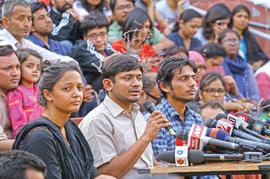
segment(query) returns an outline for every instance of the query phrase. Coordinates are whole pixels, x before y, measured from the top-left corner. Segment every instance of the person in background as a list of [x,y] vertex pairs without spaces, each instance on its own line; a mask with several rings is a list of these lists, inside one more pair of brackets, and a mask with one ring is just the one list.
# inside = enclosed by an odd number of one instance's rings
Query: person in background
[[105,16],[106,16],[109,23],[111,22],[112,17],[112,13],[108,6],[110,6],[109,5],[106,0],[78,0],[73,3],[73,7],[77,14],[83,18],[86,16],[90,15],[94,12],[98,12],[97,11],[101,13]]
[[[134,1],[130,0],[111,0],[110,3],[110,7],[113,13],[115,19],[109,27],[108,32],[108,40],[110,43],[114,43],[116,41],[123,39],[124,32],[123,31],[124,27],[124,23],[126,19],[129,15],[130,13],[135,7]],[[154,49],[161,51],[161,50],[172,47],[174,43],[165,37],[159,30],[154,27],[151,35],[147,40],[149,44],[153,45]],[[150,12],[143,9],[142,10],[146,11],[149,16],[149,20],[150,18],[152,23],[153,22],[151,18],[151,12]]]
[[232,10],[232,14],[229,26],[231,28],[239,34],[240,38],[240,46],[239,55],[246,61],[253,66],[252,67],[252,68],[254,72],[261,66],[269,61],[269,59],[265,53],[263,51],[253,35],[249,30],[249,23],[251,16],[250,10],[244,5],[238,5]]
[[188,51],[188,56],[190,60],[194,61],[195,65],[196,64],[198,71],[197,69],[196,75],[196,79],[195,79],[197,86],[199,86],[201,79],[206,73],[206,65],[205,60],[202,55],[198,52],[194,51]]
[[157,84],[156,81],[156,73],[150,72],[145,72],[147,73],[143,73],[142,80],[143,88],[141,94],[140,99],[138,102],[138,103],[140,106],[140,110],[144,116],[147,121],[151,114],[145,109],[144,104],[146,102],[150,102],[154,104],[155,106],[159,103],[161,98],[161,94]]
[[201,47],[199,51],[203,56],[206,62],[205,64],[206,66],[206,73],[212,72],[216,72],[220,74],[221,74],[225,81],[226,85],[226,89],[227,93],[236,97],[240,96],[239,95],[238,88],[236,82],[232,76],[228,75],[225,76],[225,73],[223,67],[224,58],[226,57],[226,52],[224,48],[224,47],[217,43],[210,43]]
[[126,54],[131,54],[136,56],[140,58],[145,69],[145,71],[151,71],[156,72],[159,64],[159,58],[156,58],[157,54],[158,55],[151,45],[151,44],[147,43],[147,40],[151,35],[153,31],[153,25],[151,20],[147,12],[139,8],[135,8],[129,15],[126,19],[124,25],[123,32],[124,40],[120,40],[113,43],[112,46],[115,51]]
[[38,157],[28,152],[24,151],[16,150],[15,150],[8,152],[0,153],[0,178],[3,179],[45,179],[46,171],[46,166],[44,162]]
[[215,117],[219,114],[225,114],[225,111],[222,105],[219,101],[210,101],[206,103],[205,103],[201,105],[200,104],[200,108],[199,110],[200,114],[202,117],[204,121],[205,122],[210,119],[215,119]]
[[217,42],[217,38],[219,34],[228,28],[229,20],[231,16],[231,12],[229,8],[223,3],[218,3],[214,5],[209,9],[208,9],[203,21],[202,26],[202,28],[198,30],[197,34],[194,36],[201,41],[202,45],[213,42],[215,43]]
[[148,168],[156,164],[151,146],[151,142],[156,136],[160,129],[170,125],[167,119],[159,112],[153,112],[150,118],[147,122],[139,110],[139,107],[137,103],[140,97],[142,89],[142,67],[138,59],[133,56],[122,54],[117,54],[108,58],[104,63],[102,76],[104,88],[107,90],[108,94],[103,102],[86,116],[79,125],[80,128],[88,142],[89,146],[96,146],[92,148],[95,165],[101,174],[108,174],[120,178],[126,179],[141,178],[145,179],[150,177],[149,174],[139,174],[138,169]]
[[39,83],[40,99],[40,103],[45,109],[42,117],[35,121],[26,125],[19,133],[13,146],[13,149],[18,149],[26,151],[36,155],[43,160],[47,167],[47,172],[46,179],[56,179],[63,178],[68,179],[83,178],[96,179],[101,178],[93,164],[93,157],[90,148],[87,143],[80,130],[77,126],[69,117],[72,112],[78,111],[83,100],[84,87],[83,78],[79,65],[74,62],[58,62],[44,68]]
[[6,97],[6,102],[8,106],[9,115],[9,119],[11,123],[12,127],[12,138],[15,138],[20,129],[32,120],[36,119],[40,117],[42,112],[43,112],[43,108],[38,104],[38,96],[39,92],[37,84],[39,80],[41,73],[42,62],[42,58],[37,52],[30,49],[21,49],[16,52],[18,58],[20,62],[21,70],[21,76],[20,83],[16,89],[9,91]]
[[179,16],[183,13],[184,9],[185,9],[189,8],[189,4],[187,0],[161,0],[156,3],[156,11],[161,15],[159,16],[163,17],[168,25],[169,29],[168,31],[171,31],[179,18]]
[[15,52],[11,47],[12,46],[0,46],[0,76],[0,124],[3,129],[4,133],[6,134],[8,138],[11,138],[12,128],[9,118],[8,111],[8,109],[6,101],[6,96],[9,91],[12,90],[16,89],[20,81],[21,73],[20,67],[20,63]]
[[18,59],[14,51],[11,46],[0,46],[0,151],[6,150],[10,150],[14,141],[7,138],[11,138],[11,130],[12,132],[10,121],[9,122],[8,110],[6,102],[6,94],[7,94],[9,90],[13,90],[14,89],[18,86],[20,79],[20,64]]
[[263,99],[270,99],[270,68],[270,62],[267,62],[266,64],[259,68],[258,69],[255,73],[255,76],[260,93],[260,97]]
[[197,32],[198,28],[201,26],[202,20],[202,16],[196,11],[191,9],[187,9],[189,10],[186,10],[181,14],[179,19],[175,24],[175,26],[171,33],[167,37],[171,40],[180,48],[184,47],[185,48],[188,50],[194,50],[199,48],[200,46],[201,48],[201,43],[198,39],[193,37]]
[[229,75],[233,77],[235,79],[239,92],[239,94],[241,98],[245,98],[254,102],[255,104],[260,98],[259,91],[255,77],[252,70],[248,64],[248,62],[246,61],[238,54],[240,45],[240,37],[237,32],[234,31],[230,29],[227,29],[219,35],[218,40],[219,43],[223,46],[225,50],[227,55],[224,60],[223,66],[225,74],[225,75]]
[[85,78],[88,84],[89,84],[93,87],[95,91],[99,92],[99,90],[103,89],[101,77],[102,69],[102,65],[105,58],[113,54],[114,52],[111,45],[108,42],[107,32],[108,22],[105,16],[99,12],[95,12],[90,16],[86,16],[81,24],[80,28],[83,34],[83,40],[78,40],[73,48],[70,56],[77,60],[83,72]]
[[224,70],[222,65],[226,56],[226,52],[224,48],[224,47],[217,43],[210,43],[203,46],[199,49],[200,55],[201,53],[205,60],[206,72],[217,72],[224,76]]
[[61,55],[69,55],[69,49],[64,45],[57,41],[52,39],[49,37],[53,29],[53,25],[51,17],[50,17],[45,4],[38,2],[36,2],[31,4],[32,18],[32,29],[30,35],[26,38],[41,47]]
[[105,96],[103,89],[102,80],[101,78],[103,62],[104,62],[105,58],[115,53],[111,46],[107,41],[107,32],[108,22],[105,16],[99,12],[95,12],[90,16],[85,16],[80,28],[83,34],[83,40],[78,40],[73,48],[70,56],[77,60],[83,72],[87,84],[91,86],[95,95],[95,99],[87,103],[83,103],[81,107],[79,112],[79,116],[84,116],[90,111],[102,102]]
[[43,60],[47,60],[51,62],[59,60],[64,61],[73,61],[75,60],[67,56],[62,56],[52,52],[37,45],[26,39],[25,38],[30,34],[32,25],[32,17],[31,8],[30,4],[23,0],[13,0],[11,1],[5,1],[2,7],[2,12],[3,18],[2,16],[3,29],[0,30],[0,41],[2,45],[10,45],[15,50],[22,48],[28,48],[36,51],[42,56]]
[[155,106],[156,105],[160,102],[161,96],[161,95],[160,91],[156,82],[156,78],[157,74],[156,73],[148,72],[149,73],[144,73],[142,77],[143,88],[142,95],[144,99],[145,102],[148,101],[152,102]]
[[51,37],[55,40],[59,41],[63,44],[70,50],[75,42],[75,41],[81,37],[81,34],[79,30],[80,23],[82,22],[83,18],[80,16],[78,14],[72,7],[73,3],[74,0],[51,0],[50,4],[49,13],[54,25],[53,32],[52,30]]
[[200,84],[195,100],[189,103],[188,106],[193,110],[199,113],[200,113],[200,106],[201,106],[211,101],[216,101],[220,103],[224,109],[228,112],[232,111],[233,112],[240,112],[238,111],[246,112],[250,112],[254,106],[252,103],[246,102],[246,103],[226,95],[226,86],[224,78],[219,74],[215,72],[210,72],[205,75],[201,80]]
[[[159,70],[157,76],[157,83],[161,92],[163,96],[162,100],[155,108],[162,113],[171,123],[174,131],[185,130],[189,132],[192,125],[193,124],[203,125],[203,121],[200,115],[191,110],[187,105],[187,103],[193,100],[195,96],[196,92],[196,83],[195,79],[197,68],[194,62],[186,58],[167,58],[162,62]],[[162,128],[155,139],[152,142],[152,146],[155,156],[162,152],[173,150],[175,149],[175,137],[170,134],[165,128]]]

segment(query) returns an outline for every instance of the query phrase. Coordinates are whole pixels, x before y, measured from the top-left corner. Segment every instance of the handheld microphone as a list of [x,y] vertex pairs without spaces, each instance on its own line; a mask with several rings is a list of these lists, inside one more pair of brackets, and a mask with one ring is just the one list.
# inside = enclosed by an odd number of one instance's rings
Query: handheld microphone
[[[143,104],[143,105],[146,111],[150,113],[151,114],[155,111],[155,107],[153,103],[149,101],[148,101]],[[176,136],[176,134],[174,130],[173,130],[171,126],[167,126],[169,127],[165,127],[167,131],[168,131],[170,135],[175,136]]]

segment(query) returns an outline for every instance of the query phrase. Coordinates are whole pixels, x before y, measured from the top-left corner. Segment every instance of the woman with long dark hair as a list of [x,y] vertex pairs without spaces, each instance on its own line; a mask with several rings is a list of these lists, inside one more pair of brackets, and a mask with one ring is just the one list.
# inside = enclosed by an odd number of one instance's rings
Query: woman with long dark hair
[[201,41],[202,45],[204,45],[210,42],[217,42],[217,38],[219,33],[223,32],[224,30],[228,28],[229,20],[231,16],[231,12],[229,8],[223,3],[217,3],[209,9],[208,9],[207,13],[204,18],[202,25],[202,28],[200,29],[199,30],[195,36],[197,38]]
[[107,17],[107,18],[110,22],[110,16],[111,18],[112,14],[111,10],[109,10],[108,5],[108,3],[106,3],[106,0],[78,0],[73,3],[73,7],[78,14],[83,18],[86,16],[91,15],[93,12],[98,11]]
[[80,130],[74,122],[69,119],[71,113],[78,111],[83,100],[84,89],[83,78],[80,68],[76,62],[59,62],[49,66],[44,69],[39,82],[40,98],[40,104],[45,107],[45,110],[42,117],[32,123],[27,124],[19,133],[16,138],[13,148],[27,151],[36,155],[43,160],[47,167],[47,174],[46,179],[92,179],[99,175],[93,164],[93,157],[89,146],[86,140]]
[[172,32],[168,36],[168,38],[174,42],[179,48],[183,48],[183,47],[189,50],[193,50],[199,48],[201,45],[201,43],[197,38],[193,37],[197,32],[198,28],[201,26],[202,20],[202,15],[200,15],[197,11],[190,9],[186,10],[181,14],[181,15]]
[[248,8],[244,5],[238,5],[232,10],[232,14],[229,26],[230,27],[239,34],[240,38],[240,54],[243,58],[245,60],[252,65],[253,71],[255,71],[261,66],[265,63],[269,61],[269,59],[265,54],[258,43],[257,42],[255,38],[249,30],[248,25],[249,22],[251,17],[251,14]]
[[126,19],[123,26],[123,39],[125,40],[120,40],[113,43],[112,45],[113,49],[119,52],[126,54],[126,53],[138,56],[142,61],[144,63],[149,67],[151,71],[156,71],[157,64],[153,64],[155,63],[157,58],[152,58],[157,55],[157,53],[147,41],[153,34],[153,25],[151,20],[147,12],[142,9],[138,8],[135,8],[129,15]]

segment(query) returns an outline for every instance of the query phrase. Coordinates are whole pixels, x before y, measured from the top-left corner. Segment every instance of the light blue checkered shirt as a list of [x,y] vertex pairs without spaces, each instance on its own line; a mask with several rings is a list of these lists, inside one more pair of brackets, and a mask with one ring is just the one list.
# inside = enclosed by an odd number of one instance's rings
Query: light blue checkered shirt
[[[185,130],[189,132],[192,125],[193,124],[203,125],[203,121],[202,117],[198,114],[191,110],[186,106],[186,109],[184,113],[184,120],[181,120],[177,112],[174,107],[171,106],[167,100],[167,99],[163,98],[161,102],[156,106],[156,110],[162,112],[165,117],[169,120],[172,125],[173,130],[177,133],[180,130]],[[152,141],[152,146],[154,153],[155,156],[161,152],[173,150],[175,149],[175,137],[169,134],[169,132],[164,128],[162,128],[158,134],[155,140]]]

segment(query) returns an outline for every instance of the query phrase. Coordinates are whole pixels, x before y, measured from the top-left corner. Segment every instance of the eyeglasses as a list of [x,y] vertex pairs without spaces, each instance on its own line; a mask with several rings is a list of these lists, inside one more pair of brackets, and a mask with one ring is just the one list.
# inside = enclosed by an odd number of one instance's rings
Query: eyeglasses
[[225,89],[223,88],[213,89],[215,88],[207,88],[209,89],[202,90],[205,91],[207,94],[212,95],[213,95],[217,93],[220,95],[220,94],[224,94],[225,93]]
[[133,8],[134,7],[133,4],[128,4],[126,5],[120,5],[114,8],[117,10],[122,11],[125,9],[129,10]]
[[99,33],[93,33],[88,35],[87,37],[91,40],[97,40],[99,36],[102,40],[103,39],[107,36],[107,32],[101,32]]
[[228,21],[226,20],[217,20],[215,23],[219,26],[226,26],[224,25],[228,26]]
[[224,39],[223,42],[225,44],[231,45],[235,45],[239,44],[240,41],[237,39]]

